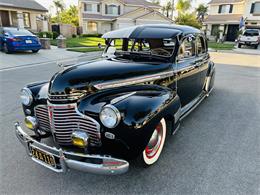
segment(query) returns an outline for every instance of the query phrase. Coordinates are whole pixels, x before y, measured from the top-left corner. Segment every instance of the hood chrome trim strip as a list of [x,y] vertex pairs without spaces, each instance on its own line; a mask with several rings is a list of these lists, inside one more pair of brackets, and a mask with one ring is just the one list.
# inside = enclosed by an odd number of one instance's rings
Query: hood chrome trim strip
[[135,77],[127,79],[120,80],[114,81],[110,81],[101,83],[94,85],[94,87],[100,90],[102,89],[106,89],[120,87],[136,84],[140,84],[140,83],[152,81],[169,77],[174,75],[174,71],[167,71],[169,72],[165,72],[151,75],[147,76]]

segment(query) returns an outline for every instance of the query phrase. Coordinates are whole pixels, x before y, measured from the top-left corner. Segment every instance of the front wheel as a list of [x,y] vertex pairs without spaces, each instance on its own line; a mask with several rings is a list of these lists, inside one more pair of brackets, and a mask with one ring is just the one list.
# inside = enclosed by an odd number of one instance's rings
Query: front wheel
[[33,53],[36,53],[40,50],[32,50]]
[[143,164],[146,166],[149,166],[155,164],[158,160],[163,149],[166,137],[167,132],[167,128],[165,119],[161,119],[161,120],[157,125],[150,139],[148,144],[143,152],[141,157],[142,157]]
[[238,48],[241,48],[242,44],[239,43],[238,46]]

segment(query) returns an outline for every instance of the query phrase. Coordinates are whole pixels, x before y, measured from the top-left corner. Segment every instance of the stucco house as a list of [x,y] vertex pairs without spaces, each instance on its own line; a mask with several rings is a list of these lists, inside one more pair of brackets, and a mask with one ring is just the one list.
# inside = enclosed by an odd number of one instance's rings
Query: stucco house
[[215,39],[214,32],[219,31],[220,33],[220,38],[226,41],[234,41],[237,37],[239,29],[239,26],[242,16],[245,21],[246,28],[260,28],[260,0],[211,0],[209,3],[209,14],[204,23],[204,27],[207,35],[210,39]]
[[0,0],[0,26],[26,28],[36,32],[41,31],[48,31],[48,23],[46,17],[48,10],[44,7],[35,1],[33,0]]
[[173,21],[161,14],[159,11],[161,7],[157,5],[144,0],[79,0],[79,13],[80,25],[82,28],[84,34],[95,34],[93,33],[103,34],[106,32],[113,30],[136,25],[145,24],[157,24],[155,23],[164,24],[168,24],[173,23]]

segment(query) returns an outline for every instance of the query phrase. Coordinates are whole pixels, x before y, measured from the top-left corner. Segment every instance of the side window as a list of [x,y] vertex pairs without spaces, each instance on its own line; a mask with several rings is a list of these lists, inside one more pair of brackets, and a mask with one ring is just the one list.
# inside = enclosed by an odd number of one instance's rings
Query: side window
[[197,37],[196,41],[197,47],[197,49],[198,55],[202,55],[202,54],[206,53],[206,49],[205,42],[203,37]]
[[182,43],[179,49],[178,58],[178,60],[184,60],[192,57],[195,56],[195,45],[193,40],[189,40],[187,37]]

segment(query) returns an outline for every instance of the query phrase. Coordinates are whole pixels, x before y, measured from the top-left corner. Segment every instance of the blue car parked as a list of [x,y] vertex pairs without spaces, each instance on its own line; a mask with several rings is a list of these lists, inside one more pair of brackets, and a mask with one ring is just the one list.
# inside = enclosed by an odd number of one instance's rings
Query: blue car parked
[[11,53],[17,51],[25,51],[30,50],[34,53],[37,53],[41,48],[41,44],[37,36],[36,36],[29,31],[25,29],[22,29],[10,27],[0,27],[0,49],[6,53]]

